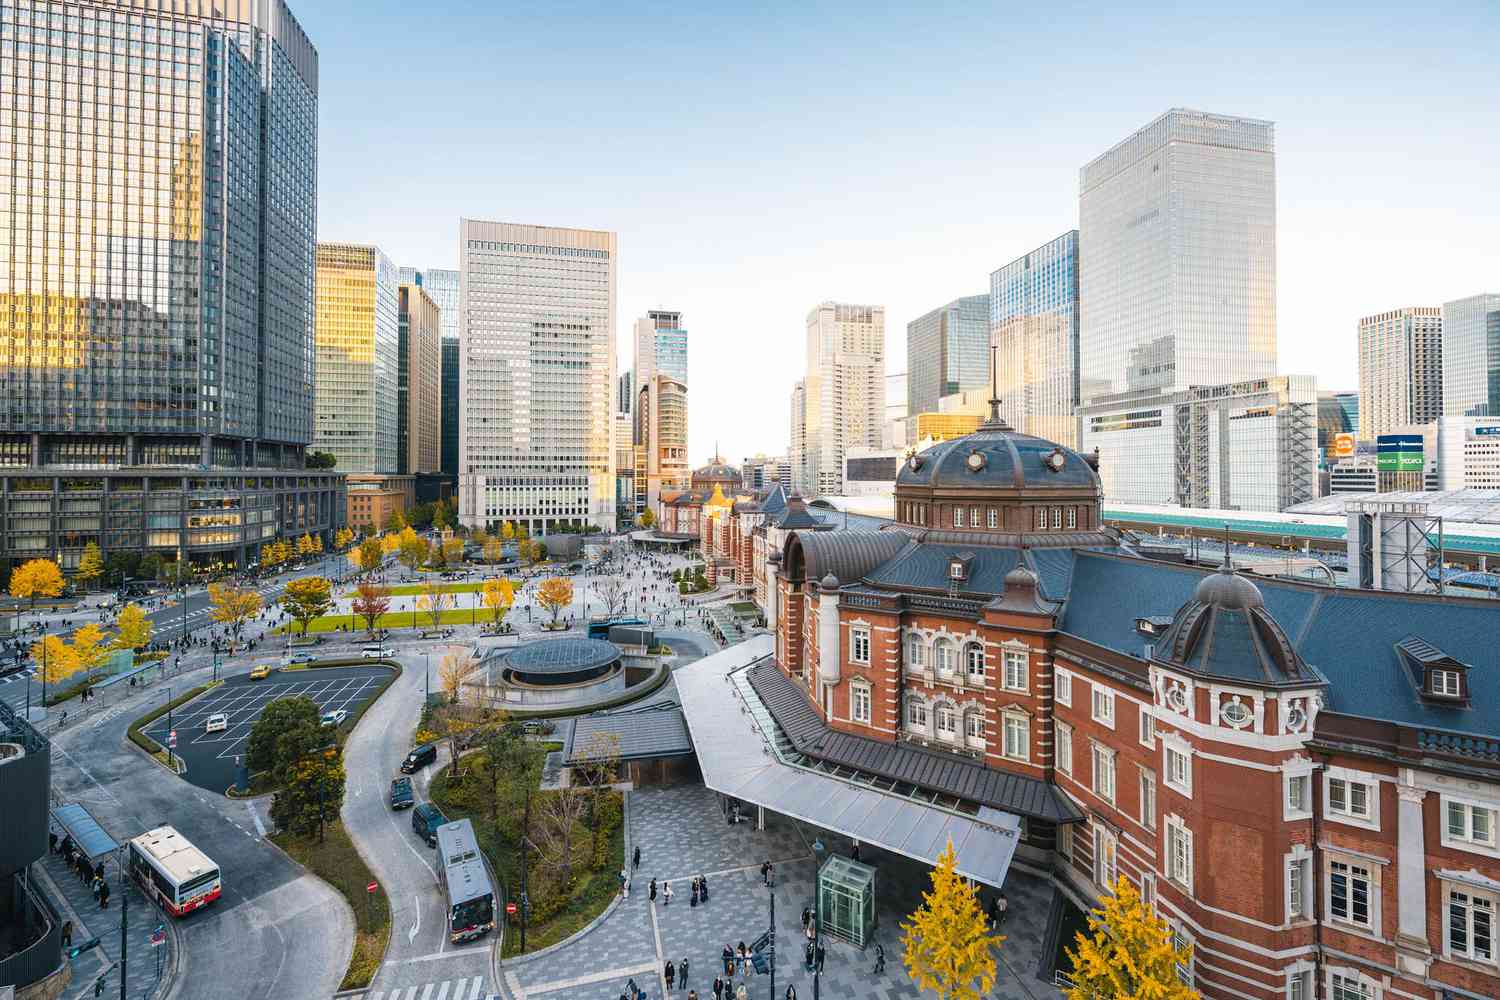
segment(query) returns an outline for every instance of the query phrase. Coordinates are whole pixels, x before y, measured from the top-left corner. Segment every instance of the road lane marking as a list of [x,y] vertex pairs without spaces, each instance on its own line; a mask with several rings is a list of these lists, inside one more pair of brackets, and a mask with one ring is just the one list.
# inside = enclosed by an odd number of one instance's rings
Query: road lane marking
[[433,1000],[445,1000],[448,992],[450,981],[446,980],[440,984],[436,997]]
[[421,913],[421,901],[419,895],[414,894],[414,901],[415,919],[408,931],[408,936],[409,944],[413,942],[420,929]]
[[431,996],[434,987],[434,983],[427,983],[421,995],[421,1000],[428,1000]]

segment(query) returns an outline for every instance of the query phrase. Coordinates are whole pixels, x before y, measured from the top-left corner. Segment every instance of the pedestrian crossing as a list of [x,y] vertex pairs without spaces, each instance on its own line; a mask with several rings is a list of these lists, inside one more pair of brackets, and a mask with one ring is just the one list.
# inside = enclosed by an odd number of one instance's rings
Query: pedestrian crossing
[[483,975],[474,978],[460,977],[455,980],[446,980],[407,987],[398,987],[392,990],[375,990],[357,994],[340,994],[339,1000],[480,1000],[484,995],[485,982]]

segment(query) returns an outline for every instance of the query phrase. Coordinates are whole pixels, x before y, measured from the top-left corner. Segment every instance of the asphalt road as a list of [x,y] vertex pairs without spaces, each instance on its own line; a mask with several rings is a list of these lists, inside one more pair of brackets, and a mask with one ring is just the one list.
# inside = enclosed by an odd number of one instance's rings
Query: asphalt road
[[[409,748],[420,713],[424,687],[424,656],[398,649],[398,657],[407,669],[365,714],[345,745],[347,792],[342,812],[346,827],[371,866],[392,907],[393,927],[385,962],[365,995],[398,995],[398,991],[418,987],[417,996],[429,996],[428,984],[454,998],[490,992],[493,937],[456,947],[448,941],[445,922],[446,905],[437,881],[435,854],[412,830],[410,810],[392,811],[388,804],[389,786]],[[425,801],[429,779],[448,761],[448,745],[441,744],[438,761],[414,775],[413,788],[418,803]],[[408,650],[430,649],[434,672],[444,644],[409,644]]]
[[[187,784],[124,743],[128,724],[166,696],[166,689],[158,685],[54,735],[53,788],[60,802],[81,802],[121,842],[161,823],[170,823],[218,863],[223,873],[223,896],[217,903],[175,923],[183,963],[169,995],[170,1000],[274,1000],[330,996],[341,980],[352,947],[354,923],[342,898],[262,839],[266,823],[252,802],[234,802]],[[182,676],[187,685],[209,679],[208,667]],[[131,949],[141,962],[150,956]],[[235,668],[248,669],[248,659]]]

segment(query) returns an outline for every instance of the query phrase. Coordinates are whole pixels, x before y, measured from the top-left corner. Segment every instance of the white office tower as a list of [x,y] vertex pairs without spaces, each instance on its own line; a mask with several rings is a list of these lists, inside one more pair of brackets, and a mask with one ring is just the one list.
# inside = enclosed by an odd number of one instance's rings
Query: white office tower
[[460,349],[459,510],[461,522],[472,527],[508,520],[523,523],[536,535],[560,524],[612,527],[615,519],[615,487],[612,470],[616,278],[616,233],[461,219],[460,224]]
[[1358,437],[1370,442],[1401,427],[1431,423],[1444,413],[1444,355],[1443,311],[1437,307],[1402,307],[1360,319],[1358,331],[1358,362],[1360,403]]
[[1500,294],[1487,293],[1447,302],[1442,306],[1442,413],[1449,416],[1486,417],[1500,416]]
[[1175,108],[1083,167],[1080,176],[1079,288],[1080,303],[1079,360],[1081,399],[1087,401],[1134,391],[1167,392],[1271,377],[1276,366],[1276,278],[1274,130],[1273,123]]
[[849,446],[877,447],[881,446],[885,405],[884,339],[884,307],[878,306],[825,302],[811,309],[807,317],[806,368],[804,383],[804,458],[803,489],[815,495],[840,495],[843,490],[845,452]]

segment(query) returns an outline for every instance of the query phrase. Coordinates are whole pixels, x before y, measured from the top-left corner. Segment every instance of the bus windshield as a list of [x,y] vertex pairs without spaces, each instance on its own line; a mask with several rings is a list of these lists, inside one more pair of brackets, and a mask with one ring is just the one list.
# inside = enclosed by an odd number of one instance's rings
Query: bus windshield
[[487,895],[452,906],[451,925],[454,931],[489,924],[492,919],[493,910],[491,897]]
[[177,895],[179,902],[187,900],[212,886],[219,878],[219,873],[217,869],[196,877],[184,883],[178,888]]

